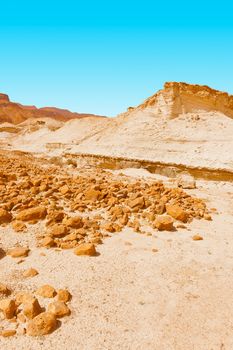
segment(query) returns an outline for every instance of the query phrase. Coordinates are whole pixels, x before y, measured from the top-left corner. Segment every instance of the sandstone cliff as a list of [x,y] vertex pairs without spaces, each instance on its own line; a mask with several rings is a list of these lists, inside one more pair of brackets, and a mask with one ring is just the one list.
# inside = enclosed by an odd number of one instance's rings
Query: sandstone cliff
[[195,85],[179,82],[168,82],[164,84],[164,89],[159,91],[154,95],[149,98],[142,104],[137,107],[140,109],[150,108],[155,110],[156,112],[165,114],[171,118],[176,117],[181,114],[190,113],[197,113],[201,111],[209,112],[210,111],[217,111],[222,113],[229,117],[233,118],[233,96],[221,91],[215,90],[207,86]]

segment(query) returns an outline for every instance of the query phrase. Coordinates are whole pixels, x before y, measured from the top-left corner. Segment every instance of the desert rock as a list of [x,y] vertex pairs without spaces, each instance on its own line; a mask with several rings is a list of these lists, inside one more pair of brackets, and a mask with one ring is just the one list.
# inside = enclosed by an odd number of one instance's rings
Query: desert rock
[[48,285],[45,285],[41,287],[37,290],[36,294],[45,298],[52,298],[56,295],[56,291],[55,290],[52,286]]
[[64,302],[68,302],[71,298],[71,295],[69,291],[64,289],[59,289],[57,292],[57,297],[58,301]]
[[10,213],[7,211],[1,208],[0,209],[0,225],[5,223],[9,223],[12,219],[12,217],[11,213]]
[[9,250],[7,254],[14,258],[23,257],[27,257],[29,253],[30,249],[25,247],[15,247],[17,248],[13,248]]
[[38,271],[36,269],[32,268],[29,269],[25,271],[24,270],[23,276],[27,278],[29,277],[33,277],[37,275],[38,275]]
[[4,300],[0,300],[0,309],[3,313],[5,318],[7,319],[11,319],[15,315],[16,307],[15,301],[12,299],[2,299]]
[[34,207],[36,208],[32,208],[26,209],[22,211],[17,215],[16,219],[20,221],[25,221],[40,220],[45,218],[47,214],[47,211],[45,207]]
[[172,220],[171,216],[165,215],[158,215],[154,223],[155,227],[160,231],[171,231],[174,229],[173,222],[173,218]]
[[84,243],[80,245],[74,250],[75,255],[85,255],[92,256],[96,255],[96,252],[95,245],[90,243]]
[[188,216],[187,214],[180,206],[176,205],[168,205],[167,203],[166,208],[167,214],[171,216],[175,219],[183,222],[187,222],[188,218]]
[[24,306],[23,311],[24,314],[27,318],[32,319],[42,312],[41,306],[36,298],[33,298],[33,299],[26,302],[24,302]]
[[48,305],[48,312],[49,312],[53,314],[58,318],[60,318],[66,316],[70,314],[70,310],[66,304],[64,302],[60,301],[56,301],[51,303]]
[[43,312],[37,316],[28,323],[27,331],[26,331],[29,336],[39,336],[48,334],[55,330],[57,323],[56,316],[55,318],[54,314],[47,312]]

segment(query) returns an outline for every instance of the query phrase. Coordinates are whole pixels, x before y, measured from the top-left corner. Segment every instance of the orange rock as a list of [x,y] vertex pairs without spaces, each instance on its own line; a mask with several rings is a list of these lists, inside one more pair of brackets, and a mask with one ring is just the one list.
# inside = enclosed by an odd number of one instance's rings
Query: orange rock
[[69,291],[67,290],[59,289],[57,292],[57,297],[58,301],[67,302],[71,299],[71,295]]
[[52,298],[56,295],[56,291],[55,290],[52,286],[48,285],[43,285],[43,286],[39,288],[36,292],[36,294],[45,298]]
[[35,207],[23,210],[16,216],[16,219],[22,221],[27,221],[40,220],[45,218],[47,214],[47,211],[45,207],[41,206],[42,207]]
[[8,319],[10,319],[14,317],[15,313],[17,308],[14,300],[12,299],[4,299],[0,300],[0,309],[3,313],[5,318]]
[[56,327],[57,323],[57,321],[55,315],[49,312],[43,312],[38,315],[30,321],[29,320],[28,326],[26,332],[29,336],[39,336],[48,334],[54,331]]
[[174,228],[173,224],[173,220],[170,216],[166,215],[158,215],[154,223],[155,227],[160,231],[172,231]]
[[0,208],[0,225],[2,224],[11,222],[12,218],[12,217],[11,213],[10,213],[4,209],[2,208]]
[[9,255],[14,258],[23,257],[27,257],[30,250],[29,248],[19,247],[15,247],[17,248],[10,249],[7,253],[7,255]]
[[30,319],[32,319],[42,312],[41,306],[36,298],[32,298],[34,299],[29,300],[26,302],[24,304],[23,312],[26,317]]
[[12,221],[12,228],[15,230],[13,231],[20,232],[24,231],[27,227],[23,222],[18,221],[14,221],[13,223]]
[[188,218],[188,216],[187,214],[180,206],[176,205],[171,205],[167,204],[166,207],[167,214],[174,218],[175,219],[183,222],[187,222]]
[[29,277],[33,277],[37,275],[38,275],[38,271],[36,269],[32,268],[29,269],[23,272],[23,276],[27,278]]
[[48,305],[48,312],[49,312],[53,314],[58,318],[64,317],[65,316],[70,315],[71,312],[67,305],[64,302],[60,301],[56,301],[51,303]]
[[99,190],[92,189],[88,190],[85,194],[85,198],[86,200],[97,201],[101,195],[101,192]]
[[41,246],[44,247],[54,247],[56,245],[54,239],[52,237],[46,236],[46,238],[45,236],[41,242]]
[[142,209],[144,207],[145,203],[145,201],[143,197],[137,197],[136,199],[132,200],[131,199],[128,203],[129,207],[133,209],[135,208]]
[[7,295],[11,294],[11,292],[9,288],[4,284],[0,283],[0,295]]
[[49,231],[49,235],[52,237],[62,237],[66,235],[67,233],[67,227],[64,225],[60,224],[56,224],[54,225],[53,225]]
[[63,224],[67,226],[68,227],[75,228],[77,229],[83,227],[83,221],[81,217],[77,216],[75,217],[66,218],[63,220]]
[[70,190],[68,186],[67,185],[63,185],[65,186],[62,186],[59,190],[62,195],[64,195],[70,192]]
[[16,330],[14,329],[10,329],[12,330],[9,329],[7,330],[3,330],[1,333],[2,336],[5,337],[10,337],[15,335],[16,334]]
[[34,297],[31,293],[27,292],[18,292],[17,294],[16,292],[15,298],[15,302],[17,306],[20,306],[22,304],[29,302],[29,301],[33,301]]
[[75,247],[74,253],[77,255],[85,255],[92,256],[96,255],[96,252],[95,245],[90,243],[82,243],[84,244],[80,244],[76,249]]
[[191,238],[195,241],[198,241],[203,240],[203,237],[199,235],[195,235]]

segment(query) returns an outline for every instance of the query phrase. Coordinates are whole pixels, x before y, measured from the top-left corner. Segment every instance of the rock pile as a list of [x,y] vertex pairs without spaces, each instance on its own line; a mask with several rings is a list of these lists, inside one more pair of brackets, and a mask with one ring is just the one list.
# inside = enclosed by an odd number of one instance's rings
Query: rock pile
[[[67,305],[71,298],[71,295],[67,289],[56,291],[52,286],[46,285],[39,288],[36,293],[22,292],[15,293],[15,296],[6,298],[0,300],[0,312],[2,319],[5,323],[5,327],[1,326],[1,330],[0,334],[5,337],[12,336],[16,334],[26,334],[30,336],[39,336],[48,334],[54,331],[57,326],[57,319],[70,315],[71,311]],[[40,300],[43,298],[57,298],[48,304],[47,309],[41,306],[41,302],[37,299],[36,295],[40,295]],[[7,295],[12,294],[6,286],[2,287],[3,294]],[[11,329],[8,329],[9,325],[11,325]]]
[[[5,225],[10,224],[16,232],[22,232],[26,230],[28,225],[35,224],[44,219],[44,232],[38,232],[38,244],[43,247],[50,248],[57,247],[63,249],[75,248],[74,253],[78,255],[96,255],[95,245],[102,243],[102,239],[112,233],[120,232],[126,226],[132,227],[136,232],[143,232],[148,226],[160,230],[174,230],[176,222],[188,223],[194,218],[211,220],[204,201],[189,195],[180,188],[166,188],[162,182],[139,180],[133,180],[126,177],[117,177],[97,168],[93,173],[83,171],[77,175],[73,175],[54,165],[41,166],[34,158],[27,159],[27,157],[14,158],[1,155],[0,169],[0,224]],[[26,256],[30,251],[28,247],[16,247],[7,253],[14,257]]]

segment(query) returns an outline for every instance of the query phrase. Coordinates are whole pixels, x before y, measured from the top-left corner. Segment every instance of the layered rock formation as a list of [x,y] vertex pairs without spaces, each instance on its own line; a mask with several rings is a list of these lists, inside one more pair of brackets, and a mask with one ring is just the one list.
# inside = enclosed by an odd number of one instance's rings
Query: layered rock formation
[[68,111],[70,110],[56,108],[52,107],[36,108],[35,106],[25,106],[18,103],[11,102],[7,94],[0,94],[0,122],[9,122],[13,124],[18,124],[30,118],[45,118],[43,117],[52,118],[57,120],[66,121],[72,119],[90,117],[90,116],[95,117],[102,117],[91,114],[79,113],[75,113]]
[[135,108],[130,107],[128,111],[113,119],[98,135],[94,135],[83,141],[75,148],[73,152],[83,152],[111,156],[119,156],[138,159],[189,165],[232,169],[233,155],[229,151],[233,146],[233,97],[226,93],[214,90],[206,86],[194,85],[182,83],[171,82],[165,83],[164,88]]
[[138,109],[152,108],[171,117],[176,117],[181,114],[190,113],[196,113],[206,111],[206,112],[217,111],[222,113],[229,117],[233,118],[233,96],[221,91],[215,90],[207,86],[194,85],[180,82],[168,82],[164,84],[164,89],[158,92],[154,95],[146,100],[143,104],[139,105]]

